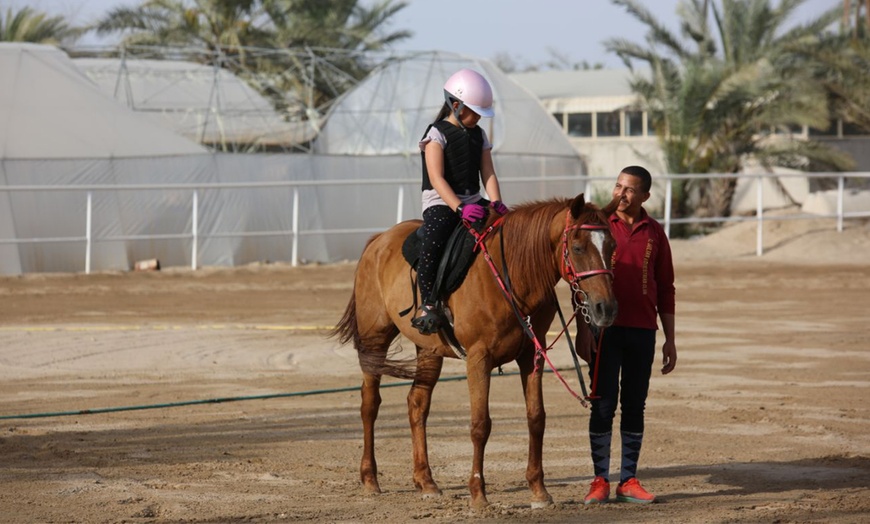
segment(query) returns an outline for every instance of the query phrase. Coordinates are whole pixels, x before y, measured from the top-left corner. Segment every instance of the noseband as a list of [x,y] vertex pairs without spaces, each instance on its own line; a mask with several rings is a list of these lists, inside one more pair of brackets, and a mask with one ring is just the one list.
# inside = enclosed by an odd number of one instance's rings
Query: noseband
[[[566,215],[566,226],[562,235],[562,265],[561,270],[563,277],[571,286],[573,293],[583,293],[578,284],[583,280],[598,275],[608,275],[613,276],[613,270],[604,268],[578,272],[575,268],[570,256],[570,249],[568,243],[569,232],[576,230],[599,231],[609,230],[609,226],[605,225],[578,224],[572,224],[570,209]],[[602,261],[604,260],[602,252]]]

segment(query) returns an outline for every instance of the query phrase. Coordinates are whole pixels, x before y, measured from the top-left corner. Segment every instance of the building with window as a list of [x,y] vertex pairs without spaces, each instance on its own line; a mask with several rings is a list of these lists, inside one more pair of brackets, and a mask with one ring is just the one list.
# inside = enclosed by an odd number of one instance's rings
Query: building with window
[[[630,86],[632,72],[627,69],[613,70],[544,71],[511,74],[511,78],[537,96],[546,110],[555,118],[581,156],[589,176],[607,179],[600,184],[592,184],[592,197],[608,194],[612,180],[622,167],[631,164],[642,164],[654,173],[665,172],[664,159],[655,134],[649,123],[646,112],[639,109],[638,101]],[[799,139],[812,139],[849,153],[856,162],[855,172],[870,171],[870,135],[865,131],[842,120],[834,120],[826,130],[797,126],[787,131]],[[789,202],[801,202],[812,189],[804,179],[782,178],[764,197],[772,207]],[[745,212],[755,209],[754,195],[745,183],[740,182],[732,212]],[[661,204],[655,191],[651,203],[654,208]],[[771,136],[781,135],[784,131],[771,129]],[[777,198],[777,191],[786,191],[782,198]],[[745,169],[749,172],[759,167],[750,165]]]
[[660,172],[664,169],[663,158],[654,133],[649,125],[646,112],[639,110],[636,96],[632,93],[630,85],[631,73],[628,69],[612,70],[545,71],[512,74],[511,78],[537,96],[547,111],[555,118],[583,159],[590,176],[612,178],[624,166],[630,164],[643,164],[652,170]]
[[[663,166],[654,131],[649,124],[646,112],[640,110],[630,86],[632,73],[627,69],[610,70],[543,71],[511,74],[511,78],[537,96],[545,108],[556,120],[587,163],[589,173],[593,176],[603,176],[609,174],[632,158],[637,162],[646,162],[655,170]],[[834,119],[827,129],[817,129],[804,126],[795,126],[789,130],[797,138],[810,138],[848,152],[855,158],[857,171],[870,171],[870,133],[842,119]],[[780,130],[771,130],[772,134],[781,134]]]

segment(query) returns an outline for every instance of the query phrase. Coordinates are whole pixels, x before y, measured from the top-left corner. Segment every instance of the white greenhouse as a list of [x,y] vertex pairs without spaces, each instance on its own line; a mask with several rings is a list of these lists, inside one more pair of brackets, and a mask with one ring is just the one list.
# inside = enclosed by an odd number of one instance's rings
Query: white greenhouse
[[419,217],[420,158],[417,141],[443,101],[441,85],[458,68],[469,67],[482,72],[494,86],[496,117],[483,123],[493,141],[496,167],[507,204],[559,195],[572,196],[584,189],[582,161],[538,100],[486,61],[437,52],[389,60],[333,105],[311,154],[234,154],[213,152],[134,111],[101,90],[64,52],[48,45],[0,44],[0,274],[127,270],[138,260],[157,258],[163,266],[229,266],[261,261],[333,261],[357,258],[368,237],[400,220]]

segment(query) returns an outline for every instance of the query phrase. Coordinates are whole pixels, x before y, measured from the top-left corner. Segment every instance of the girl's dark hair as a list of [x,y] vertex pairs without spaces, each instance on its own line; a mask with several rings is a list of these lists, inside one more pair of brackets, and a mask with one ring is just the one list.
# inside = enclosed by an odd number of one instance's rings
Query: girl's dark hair
[[438,122],[449,116],[452,112],[452,105],[445,101],[445,102],[436,117],[434,122]]
[[632,165],[622,169],[620,173],[625,173],[636,177],[641,180],[641,190],[646,193],[650,192],[652,182],[651,180],[651,176],[648,170],[640,166]]

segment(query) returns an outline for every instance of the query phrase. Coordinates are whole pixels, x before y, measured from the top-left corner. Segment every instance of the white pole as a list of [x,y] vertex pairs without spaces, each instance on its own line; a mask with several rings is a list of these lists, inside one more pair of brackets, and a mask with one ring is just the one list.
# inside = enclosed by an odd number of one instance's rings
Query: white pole
[[843,229],[844,200],[844,184],[845,176],[839,176],[838,179],[837,211],[837,231],[842,233]]
[[191,266],[192,271],[197,269],[198,251],[198,191],[194,190],[192,201],[192,243]]
[[400,223],[402,221],[403,215],[404,191],[404,186],[400,184],[399,186],[397,210],[396,223]]
[[760,174],[757,178],[757,245],[756,252],[757,256],[762,256],[763,252],[763,183],[762,185],[763,179]]
[[672,208],[672,178],[667,178],[666,182],[665,203],[665,214],[664,218],[665,222],[665,230],[666,236],[670,237],[670,227]]
[[85,270],[86,274],[90,274],[91,270],[92,233],[92,192],[87,192],[86,217],[86,251]]
[[292,255],[291,257],[292,267],[296,267],[298,263],[298,246],[299,232],[298,221],[299,193],[298,188],[294,188],[293,197],[292,228],[292,234],[293,238],[292,243]]

